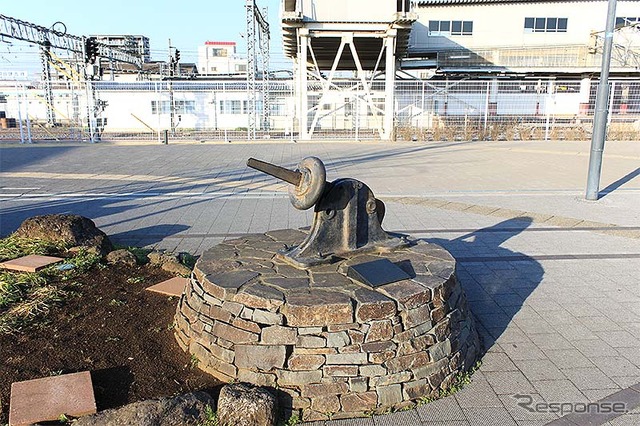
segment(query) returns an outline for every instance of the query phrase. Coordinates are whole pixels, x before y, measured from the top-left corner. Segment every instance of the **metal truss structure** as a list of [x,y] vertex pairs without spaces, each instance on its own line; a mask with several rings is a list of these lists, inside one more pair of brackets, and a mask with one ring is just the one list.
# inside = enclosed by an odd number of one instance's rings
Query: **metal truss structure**
[[[86,37],[72,35],[65,32],[55,30],[0,14],[0,36],[29,42],[54,49],[61,49],[70,52],[84,55],[84,43]],[[128,63],[138,66],[138,68],[142,68],[142,57],[139,55],[98,43],[98,48],[99,56],[111,59],[114,61]]]
[[[49,28],[0,14],[0,37],[14,39],[33,43],[40,46],[44,88],[47,105],[47,122],[51,127],[56,125],[55,109],[53,107],[53,95],[51,87],[51,72],[50,65],[61,61],[50,50],[55,49],[60,49],[77,55],[86,61],[86,37],[77,36],[66,33],[66,27],[60,22],[65,31],[55,30],[55,24]],[[122,62],[136,65],[140,70],[142,66],[142,57],[123,50],[111,47],[100,43],[96,43],[98,56],[109,58],[111,62]]]
[[[396,75],[396,61],[406,53],[411,25],[417,18],[406,1],[394,3],[380,1],[375,4],[362,1],[345,3],[340,10],[333,10],[331,6],[316,5],[309,10],[309,4],[299,0],[286,0],[282,17],[284,52],[294,60],[296,84],[297,124],[299,139],[311,139],[324,118],[342,111],[342,115],[359,117],[361,107],[365,108],[371,117],[370,124],[374,126],[381,139],[388,140],[393,139],[394,117],[394,84]],[[355,81],[338,78],[346,72],[355,75]],[[357,134],[362,124],[356,119],[353,125]],[[362,13],[368,14],[363,19]]]
[[[638,37],[640,33],[640,23],[634,23],[616,27],[614,31],[614,36],[612,48],[612,67],[634,67],[640,70],[640,47],[637,43]],[[605,31],[600,31],[591,33],[592,41],[591,53],[602,53],[605,39]]]
[[[256,4],[255,0],[246,0],[247,52],[248,126],[248,139],[252,140],[256,139],[256,131],[259,126],[264,130],[269,130],[270,124],[269,73],[269,69],[270,55],[269,50],[270,36],[269,25],[266,19],[267,15],[267,8],[260,10]],[[262,64],[262,69],[260,90],[258,90],[257,79],[258,72],[257,63],[259,54]],[[258,123],[258,110],[257,106],[258,92],[261,94],[262,109],[261,124]]]

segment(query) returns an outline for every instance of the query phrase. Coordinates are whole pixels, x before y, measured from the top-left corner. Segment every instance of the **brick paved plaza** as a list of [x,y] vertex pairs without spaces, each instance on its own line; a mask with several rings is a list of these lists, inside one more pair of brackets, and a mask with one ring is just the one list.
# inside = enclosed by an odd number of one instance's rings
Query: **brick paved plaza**
[[[600,201],[584,201],[589,148],[589,142],[521,142],[357,143],[222,143],[111,145],[70,144],[2,145],[0,149],[0,236],[11,234],[26,217],[49,213],[75,213],[91,218],[116,244],[153,247],[197,254],[228,238],[275,229],[309,226],[312,212],[295,210],[289,202],[285,184],[244,166],[249,156],[292,168],[305,156],[316,155],[326,163],[328,180],[351,176],[365,182],[388,207],[384,228],[442,245],[458,259],[458,274],[486,345],[483,363],[470,384],[453,396],[410,410],[371,418],[325,422],[329,425],[499,425],[586,424],[636,425],[640,423],[640,149],[638,142],[608,142],[605,148]],[[531,412],[517,402],[580,403],[599,401],[613,394],[606,402],[624,402],[629,413],[564,417],[546,408]]]

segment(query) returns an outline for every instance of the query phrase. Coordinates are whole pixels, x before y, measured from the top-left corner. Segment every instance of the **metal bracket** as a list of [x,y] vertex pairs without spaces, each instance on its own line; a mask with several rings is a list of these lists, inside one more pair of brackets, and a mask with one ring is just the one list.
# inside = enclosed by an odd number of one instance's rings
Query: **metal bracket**
[[[299,268],[304,268],[318,264],[329,263],[337,257],[346,257],[352,254],[376,250],[388,251],[409,245],[406,239],[388,234],[382,227],[385,210],[384,203],[376,198],[370,188],[362,182],[351,178],[339,179],[329,183],[324,182],[324,164],[315,157],[304,158],[297,171],[293,171],[253,159],[247,161],[248,166],[264,172],[292,184],[297,189],[289,192],[292,204],[298,209],[305,209],[315,205],[313,222],[307,238],[299,245],[280,252],[278,257]],[[309,192],[297,187],[302,185],[321,189],[313,191],[314,196],[309,200]],[[322,187],[318,184],[322,178]],[[310,169],[309,164],[315,165]],[[297,199],[305,196],[304,200]]]

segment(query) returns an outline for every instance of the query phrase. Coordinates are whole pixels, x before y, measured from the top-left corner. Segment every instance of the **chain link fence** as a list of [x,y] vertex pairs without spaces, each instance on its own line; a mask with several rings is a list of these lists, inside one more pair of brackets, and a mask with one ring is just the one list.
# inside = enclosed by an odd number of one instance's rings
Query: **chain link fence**
[[[591,138],[597,85],[597,81],[588,79],[563,81],[549,80],[517,80],[487,80],[430,81],[400,82],[396,84],[396,138],[401,139],[449,140],[585,140]],[[634,80],[610,81],[610,95],[608,103],[609,139],[634,140],[640,138],[640,81]]]
[[[195,140],[246,140],[248,136],[248,97],[246,81],[138,81],[134,82],[100,81],[84,82],[56,81],[46,85],[41,82],[0,82],[0,140],[59,140],[82,141],[114,140],[142,140],[162,142],[172,139]],[[394,117],[394,138],[398,140],[588,140],[591,136],[597,80],[559,80],[537,79],[515,80],[486,79],[432,80],[398,80],[395,84]],[[384,82],[374,82],[371,93],[360,90],[357,82],[344,81],[325,93],[310,81],[308,125],[314,125],[313,139],[378,140],[383,116],[385,97]],[[266,99],[259,94],[256,107],[259,118],[256,139],[296,139],[298,134],[297,104],[294,80],[271,81]],[[640,80],[636,79],[610,80],[608,139],[640,140]]]

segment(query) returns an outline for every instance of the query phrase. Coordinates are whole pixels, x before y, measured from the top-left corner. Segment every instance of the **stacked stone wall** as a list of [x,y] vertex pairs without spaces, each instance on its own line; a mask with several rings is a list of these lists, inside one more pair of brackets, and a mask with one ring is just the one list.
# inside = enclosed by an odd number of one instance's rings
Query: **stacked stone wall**
[[[457,373],[474,365],[479,349],[477,334],[462,290],[455,276],[455,261],[443,248],[422,241],[409,248],[393,252],[361,255],[337,263],[298,270],[275,258],[277,249],[301,240],[304,235],[293,229],[249,236],[218,245],[203,254],[180,301],[176,316],[176,336],[181,348],[197,357],[199,367],[225,382],[237,380],[278,389],[284,407],[302,411],[303,420],[316,420],[355,417],[402,406],[417,398],[434,395],[452,384]],[[347,266],[381,258],[390,259],[413,277],[374,289],[345,277]]]

